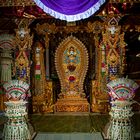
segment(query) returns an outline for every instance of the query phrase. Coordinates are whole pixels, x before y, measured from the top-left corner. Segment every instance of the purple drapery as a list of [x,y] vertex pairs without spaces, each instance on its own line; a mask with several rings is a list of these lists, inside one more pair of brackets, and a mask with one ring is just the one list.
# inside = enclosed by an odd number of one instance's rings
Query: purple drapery
[[71,21],[76,21],[78,20],[87,18],[95,13],[105,1],[106,0],[34,0],[35,3],[48,14],[56,18],[58,18],[62,20]]

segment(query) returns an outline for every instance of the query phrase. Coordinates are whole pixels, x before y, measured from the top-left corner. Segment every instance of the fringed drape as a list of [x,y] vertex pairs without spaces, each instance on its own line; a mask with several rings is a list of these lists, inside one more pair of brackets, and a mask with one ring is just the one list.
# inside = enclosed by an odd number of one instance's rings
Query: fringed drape
[[75,21],[87,18],[95,13],[106,0],[34,0],[35,3],[45,12],[56,18],[63,20],[65,20],[69,22]]

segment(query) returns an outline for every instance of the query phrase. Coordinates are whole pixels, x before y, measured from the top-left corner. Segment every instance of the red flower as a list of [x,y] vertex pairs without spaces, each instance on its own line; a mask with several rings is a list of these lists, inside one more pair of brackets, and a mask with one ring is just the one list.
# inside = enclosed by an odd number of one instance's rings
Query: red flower
[[76,78],[74,76],[70,76],[69,79],[70,82],[74,82]]

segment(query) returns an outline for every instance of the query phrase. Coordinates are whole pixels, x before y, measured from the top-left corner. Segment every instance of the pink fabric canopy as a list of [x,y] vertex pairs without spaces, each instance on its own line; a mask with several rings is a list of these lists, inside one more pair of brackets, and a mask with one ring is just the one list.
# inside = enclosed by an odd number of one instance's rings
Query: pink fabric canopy
[[69,22],[75,21],[87,18],[95,13],[105,1],[106,0],[34,0],[34,1],[42,10],[48,14],[49,14],[54,17],[59,19],[68,21]]

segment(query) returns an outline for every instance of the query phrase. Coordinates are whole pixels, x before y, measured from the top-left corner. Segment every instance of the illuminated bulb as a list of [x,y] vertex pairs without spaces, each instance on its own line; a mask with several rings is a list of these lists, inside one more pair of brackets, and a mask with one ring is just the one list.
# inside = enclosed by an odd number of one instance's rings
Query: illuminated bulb
[[105,11],[103,9],[102,14],[103,15],[105,15]]

